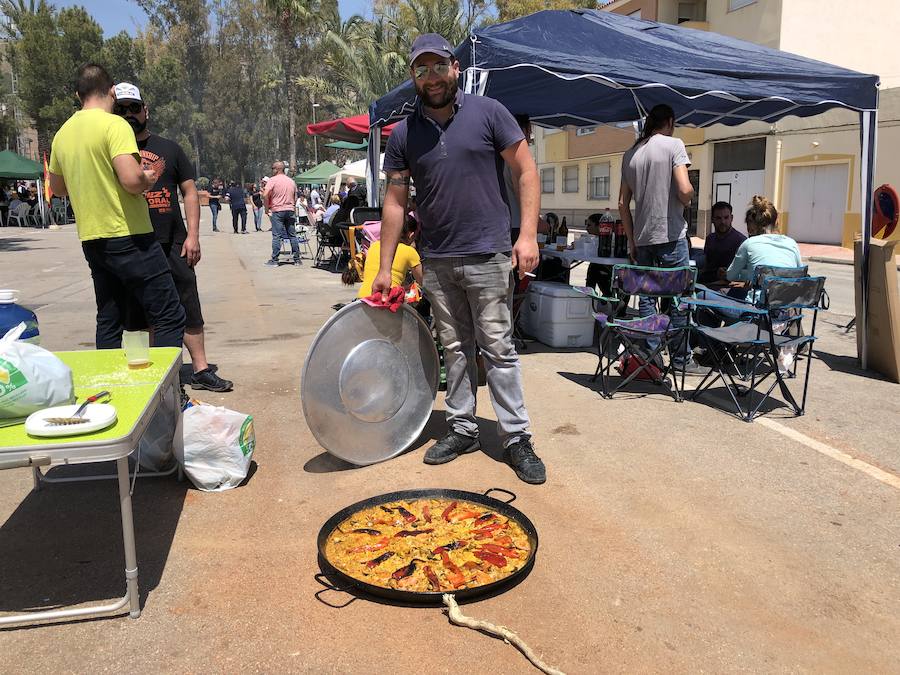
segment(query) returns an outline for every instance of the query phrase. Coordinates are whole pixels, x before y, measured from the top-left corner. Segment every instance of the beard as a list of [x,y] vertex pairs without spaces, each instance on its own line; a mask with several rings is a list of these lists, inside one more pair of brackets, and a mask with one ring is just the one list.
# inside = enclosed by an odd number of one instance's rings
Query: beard
[[458,90],[458,79],[454,79],[451,83],[444,83],[446,87],[443,92],[438,92],[435,94],[428,94],[425,89],[426,85],[416,85],[416,91],[425,106],[433,109],[437,109],[445,107],[454,101]]
[[126,120],[136,134],[142,133],[146,129],[147,125],[147,119],[141,122],[135,118],[131,117],[126,117]]

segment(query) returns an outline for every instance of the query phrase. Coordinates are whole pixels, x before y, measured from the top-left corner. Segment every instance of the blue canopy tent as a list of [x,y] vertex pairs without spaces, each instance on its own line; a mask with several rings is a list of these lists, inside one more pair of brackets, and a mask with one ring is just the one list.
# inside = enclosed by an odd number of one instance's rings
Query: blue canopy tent
[[[700,127],[721,124],[732,126],[752,120],[773,122],[790,115],[805,117],[841,107],[860,114],[861,158],[863,270],[868,270],[868,247],[871,236],[872,199],[874,175],[879,77],[844,69],[829,64],[709,32],[687,29],[596,10],[549,10],[472,31],[471,37],[456,48],[464,92],[494,97],[514,113],[527,113],[534,124],[547,127],[584,126],[640,120],[655,104],[668,103],[675,111],[677,125]],[[370,105],[369,159],[380,156],[380,128],[405,117],[415,108],[416,96],[412,81],[407,81]],[[867,276],[865,272],[858,328],[861,332],[861,357],[866,366],[865,323],[868,297]],[[369,174],[369,199],[378,200],[377,176]]]

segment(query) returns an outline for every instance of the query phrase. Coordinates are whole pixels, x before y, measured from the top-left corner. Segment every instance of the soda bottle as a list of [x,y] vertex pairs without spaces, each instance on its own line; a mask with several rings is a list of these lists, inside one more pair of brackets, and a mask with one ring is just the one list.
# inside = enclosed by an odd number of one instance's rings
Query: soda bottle
[[621,220],[617,220],[615,224],[615,241],[613,257],[622,258],[627,258],[629,254],[628,243],[624,225]]
[[598,228],[599,232],[598,257],[604,257],[608,258],[613,256],[613,234],[614,224],[611,220],[601,219]]

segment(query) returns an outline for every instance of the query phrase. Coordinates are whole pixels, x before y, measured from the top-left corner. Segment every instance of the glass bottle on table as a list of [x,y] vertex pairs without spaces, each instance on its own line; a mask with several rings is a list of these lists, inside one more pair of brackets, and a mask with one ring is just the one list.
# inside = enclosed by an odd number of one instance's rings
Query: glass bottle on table
[[629,256],[627,236],[625,230],[624,224],[621,220],[617,220],[615,224],[615,234],[614,257],[619,258],[628,258]]
[[564,215],[557,231],[557,237],[556,242],[558,250],[561,250],[567,246],[568,242],[568,230],[566,222],[566,218]]

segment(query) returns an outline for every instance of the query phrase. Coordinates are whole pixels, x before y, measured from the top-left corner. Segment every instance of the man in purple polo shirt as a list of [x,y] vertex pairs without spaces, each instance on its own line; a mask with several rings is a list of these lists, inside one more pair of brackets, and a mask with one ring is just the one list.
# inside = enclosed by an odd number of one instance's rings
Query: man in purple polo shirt
[[[423,34],[414,41],[409,58],[410,72],[420,100],[414,112],[394,128],[387,145],[383,167],[388,179],[382,217],[380,271],[373,284],[373,292],[387,292],[391,285],[390,271],[402,226],[410,181],[415,183],[417,211],[421,224],[421,251],[425,284],[443,348],[447,373],[446,405],[449,433],[426,451],[425,464],[440,464],[480,448],[475,412],[477,386],[476,343],[485,360],[487,379],[507,460],[521,480],[538,485],[546,480],[546,471],[531,442],[518,358],[512,339],[512,313],[513,269],[521,275],[536,268],[539,257],[536,239],[539,194],[537,170],[522,132],[511,113],[493,99],[461,93],[458,88],[459,65],[448,42],[438,34]],[[509,198],[504,182],[504,161],[509,166],[518,188],[521,222],[511,224],[521,232],[511,247]]]

